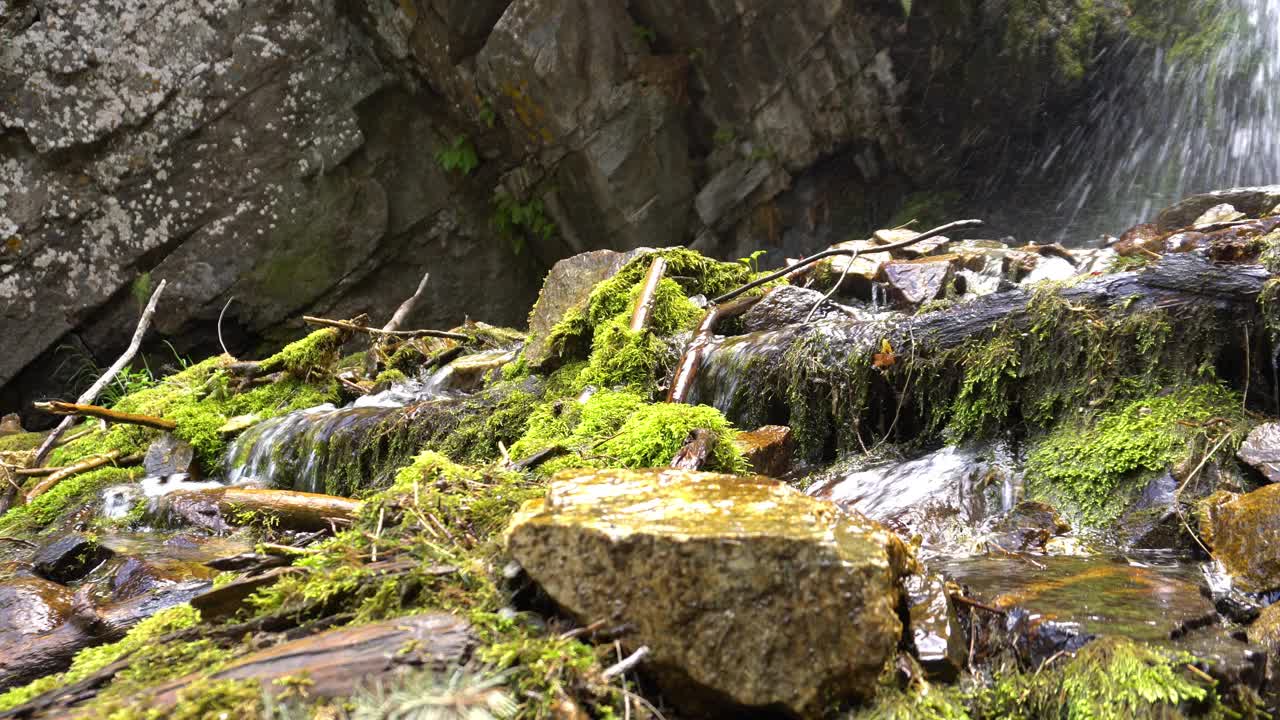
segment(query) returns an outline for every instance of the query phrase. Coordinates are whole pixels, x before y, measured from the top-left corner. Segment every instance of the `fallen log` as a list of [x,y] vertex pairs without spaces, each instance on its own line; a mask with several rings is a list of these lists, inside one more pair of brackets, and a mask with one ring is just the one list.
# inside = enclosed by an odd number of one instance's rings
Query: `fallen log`
[[335,496],[286,490],[233,487],[171,492],[163,497],[158,510],[162,515],[167,513],[216,532],[225,532],[235,525],[250,524],[245,520],[276,523],[276,527],[293,530],[312,531],[330,529],[335,524],[347,524],[354,520],[364,505],[361,501]]
[[37,410],[56,415],[90,417],[102,419],[114,423],[138,425],[164,431],[171,431],[177,428],[177,424],[170,420],[153,416],[123,412],[95,405],[52,401],[34,403],[33,407]]
[[[77,404],[89,404],[95,401],[100,393],[133,358],[137,354],[157,308],[159,299],[166,286],[166,281],[162,280],[153,293],[140,318],[128,348],[98,379],[95,383],[78,398]],[[73,417],[67,417],[52,431],[39,448],[33,461],[33,466],[42,465],[60,437],[73,423]]]

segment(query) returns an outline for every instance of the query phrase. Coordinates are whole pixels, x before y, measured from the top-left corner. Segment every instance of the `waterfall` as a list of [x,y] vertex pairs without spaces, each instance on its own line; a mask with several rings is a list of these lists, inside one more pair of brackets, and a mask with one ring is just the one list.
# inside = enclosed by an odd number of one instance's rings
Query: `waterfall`
[[[1222,0],[1210,21],[1186,29],[1187,36],[1165,49],[1138,51],[1132,46],[1115,49],[1101,64],[1109,85],[1090,105],[1087,122],[1056,137],[1012,174],[999,180],[994,210],[1029,240],[1093,243],[1101,233],[1117,234],[1188,195],[1222,188],[1280,183],[1280,0]],[[1037,197],[1010,202],[1007,195],[1021,196],[1025,192]],[[1182,19],[1167,17],[1162,20],[1178,28]]]

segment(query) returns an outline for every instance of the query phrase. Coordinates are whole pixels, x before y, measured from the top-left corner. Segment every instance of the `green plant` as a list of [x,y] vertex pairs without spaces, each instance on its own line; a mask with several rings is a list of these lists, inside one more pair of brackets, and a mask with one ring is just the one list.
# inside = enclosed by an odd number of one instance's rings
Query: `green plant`
[[767,250],[759,249],[754,251],[748,256],[738,259],[737,262],[742,263],[751,270],[752,274],[758,274],[760,271],[759,259],[767,253]]
[[479,164],[479,159],[475,148],[467,137],[460,135],[455,137],[451,143],[437,152],[435,157],[440,166],[448,172],[458,171],[465,175],[470,174]]
[[550,239],[556,231],[556,225],[546,217],[544,204],[540,198],[534,198],[522,203],[500,189],[493,197],[494,212],[490,222],[497,232],[511,240],[514,251],[518,254],[522,252],[528,236],[532,235],[545,241]]
[[731,127],[725,126],[721,126],[714,132],[713,139],[716,145],[722,147],[731,145],[736,139],[736,133]]
[[149,300],[153,289],[152,278],[150,272],[142,272],[134,281],[131,286],[131,293],[139,308],[145,307]]
[[503,684],[505,676],[459,668],[448,674],[425,671],[405,676],[386,684],[378,681],[371,687],[358,692],[352,699],[353,709],[350,714],[351,720],[380,720],[384,718],[402,718],[406,720],[497,720],[514,717],[519,707]]
[[636,39],[651,47],[657,38],[655,31],[649,27],[637,24],[633,28]]
[[486,99],[481,104],[478,114],[479,119],[483,122],[486,127],[490,129],[494,128],[496,124],[497,116],[491,102]]

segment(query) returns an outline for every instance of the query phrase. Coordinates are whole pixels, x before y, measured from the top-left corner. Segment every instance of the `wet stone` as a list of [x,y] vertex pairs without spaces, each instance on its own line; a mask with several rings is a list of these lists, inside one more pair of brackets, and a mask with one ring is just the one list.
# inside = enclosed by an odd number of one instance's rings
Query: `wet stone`
[[135,557],[123,558],[111,577],[112,600],[118,602],[150,593],[160,588],[192,581],[212,579],[216,571],[197,563],[169,560],[151,560]]
[[195,469],[194,448],[189,444],[178,439],[169,433],[164,433],[149,446],[144,459],[144,468],[148,476],[168,476],[180,474],[190,474]]
[[781,477],[791,469],[792,456],[795,446],[793,433],[789,427],[772,425],[762,427],[753,431],[738,433],[735,443],[742,452],[755,473],[771,477]]
[[988,524],[988,530],[994,534],[993,541],[1003,549],[1016,552],[1032,550],[1043,550],[1047,542],[1053,537],[1068,533],[1071,529],[1070,525],[1060,516],[1056,509],[1046,503],[1034,501],[1024,501],[1019,503],[1007,513],[992,519]]
[[1270,209],[1275,207],[1280,198],[1280,185],[1235,188],[1197,195],[1187,198],[1161,212],[1156,223],[1161,231],[1171,231],[1190,226],[1209,209],[1222,204],[1228,204],[1250,217],[1261,217]]
[[908,547],[879,524],[841,511],[771,479],[676,471],[603,471],[589,474],[562,473],[552,480],[546,499],[527,503],[512,521],[506,537],[509,553],[552,599],[580,622],[629,623],[635,631],[622,639],[626,653],[647,645],[652,653],[640,669],[651,673],[666,696],[692,715],[713,706],[724,716],[726,706],[744,714],[761,710],[818,718],[832,701],[870,697],[884,664],[894,655],[903,628],[896,612],[902,597],[901,579],[916,568]]
[[910,631],[916,657],[931,678],[943,681],[953,681],[964,669],[967,658],[967,642],[965,634],[949,595],[959,591],[959,587],[948,583],[939,575],[927,573],[908,577],[905,584],[910,604]]
[[1245,217],[1245,213],[1239,211],[1229,203],[1223,203],[1214,206],[1204,211],[1193,223],[1194,226],[1208,225],[1217,223],[1230,222]]
[[1238,458],[1257,470],[1270,482],[1280,481],[1280,423],[1267,423],[1258,426],[1251,431],[1237,453]]
[[1202,538],[1213,552],[1214,556],[1234,579],[1238,587],[1246,592],[1265,592],[1280,587],[1280,484],[1272,484],[1245,494],[1239,494],[1223,491],[1211,495],[1202,502],[1200,529]]
[[952,256],[938,256],[918,260],[889,262],[883,266],[883,277],[896,301],[910,305],[919,305],[942,297],[952,281],[956,268],[956,258]]
[[65,584],[82,578],[111,556],[113,552],[87,536],[78,533],[62,537],[38,549],[32,559],[33,570],[40,576],[52,581]]
[[50,631],[71,615],[73,592],[63,585],[36,577],[16,577],[0,582],[0,643],[16,635],[37,635]]

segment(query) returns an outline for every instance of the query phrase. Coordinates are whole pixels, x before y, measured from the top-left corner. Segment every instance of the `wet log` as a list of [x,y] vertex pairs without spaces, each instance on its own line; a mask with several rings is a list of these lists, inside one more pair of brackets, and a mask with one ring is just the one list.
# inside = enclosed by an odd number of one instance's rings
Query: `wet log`
[[310,531],[330,529],[336,524],[348,524],[358,515],[364,503],[360,501],[334,496],[285,490],[229,487],[173,492],[164,497],[160,510],[186,519],[194,524],[220,532],[228,531],[232,525],[245,524],[241,522],[228,522],[227,516],[260,517],[284,529]]
[[[1130,312],[1184,306],[1229,310],[1255,303],[1271,274],[1261,265],[1218,265],[1191,252],[1166,255],[1143,270],[1100,276],[1060,290],[1057,296],[1077,307],[1104,308],[1126,303]],[[1029,309],[1033,294],[1025,288],[986,296],[947,309],[915,316],[887,328],[891,343],[896,347],[914,343],[921,350],[942,350],[957,346],[983,333],[996,323],[1008,323],[1016,329],[1027,329],[1033,321]]]
[[410,669],[425,668],[441,671],[462,664],[476,644],[467,621],[449,614],[424,614],[373,624],[336,629],[289,642],[249,655],[210,675],[198,673],[171,682],[158,689],[148,707],[162,711],[177,705],[179,693],[191,683],[207,678],[214,680],[259,680],[265,689],[271,689],[273,681],[286,676],[304,676],[308,678],[307,692],[309,697],[328,698],[348,696],[379,678],[385,679]]
[[[94,402],[102,391],[133,358],[137,354],[154,315],[161,295],[166,287],[166,281],[162,280],[153,293],[140,318],[128,348],[76,401],[80,404],[88,404]],[[51,432],[37,451],[33,465],[38,466],[42,464],[53,449],[58,440],[70,427],[74,419],[68,416]]]
[[71,416],[93,417],[116,423],[138,425],[164,431],[171,431],[177,428],[177,424],[170,420],[153,416],[118,411],[96,405],[52,401],[34,403],[33,407],[37,410],[56,415]]
[[28,637],[7,646],[0,656],[0,690],[24,684],[40,677],[66,669],[77,652],[86,648],[118,640],[134,625],[159,611],[188,601],[210,586],[208,581],[194,581],[160,588],[152,593],[96,609],[85,590],[77,594],[72,617],[48,633]]

